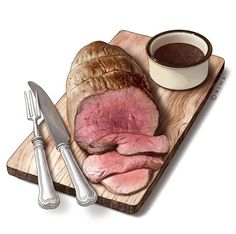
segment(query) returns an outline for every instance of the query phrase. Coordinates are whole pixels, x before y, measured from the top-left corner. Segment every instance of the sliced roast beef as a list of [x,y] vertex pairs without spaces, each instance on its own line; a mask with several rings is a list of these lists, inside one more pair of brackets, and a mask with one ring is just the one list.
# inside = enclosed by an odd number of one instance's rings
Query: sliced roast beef
[[140,154],[150,152],[158,153],[162,154],[168,152],[169,148],[169,144],[168,140],[165,135],[157,136],[150,136],[141,134],[127,133],[114,133],[116,134],[111,134],[103,137],[95,141],[93,141],[87,149],[89,153],[93,154],[104,153],[102,152],[107,151],[111,148],[115,148],[113,147],[117,146],[117,151],[121,154],[125,155]]
[[138,88],[130,86],[132,87],[124,88],[117,90],[109,90],[101,94],[87,97],[80,103],[75,120],[75,140],[81,147],[85,149],[94,141],[104,136],[115,133],[126,132],[150,135],[153,135],[158,125],[159,113],[154,103],[145,92]]
[[105,178],[107,179],[102,180],[102,184],[109,190],[114,193],[118,194],[122,194],[126,195],[134,193],[146,187],[150,181],[152,170],[148,169],[136,169],[138,170],[134,170],[124,173],[115,175]]
[[92,155],[86,158],[83,163],[83,171],[86,176],[91,182],[98,183],[103,179],[111,175],[128,172],[135,169],[146,168],[154,170],[158,170],[163,164],[163,160],[159,157],[154,157],[142,155],[132,156],[125,156],[120,154],[114,151],[99,155]]
[[[167,145],[164,138],[141,137],[141,140],[137,136],[139,134],[153,136],[158,124],[159,114],[157,108],[153,102],[148,80],[141,68],[130,55],[125,52],[122,48],[98,41],[99,42],[93,42],[81,49],[73,61],[70,72],[67,79],[66,89],[67,97],[67,118],[69,125],[71,135],[71,139],[76,141],[81,148],[86,149],[89,147],[94,150],[110,150],[118,145],[117,151],[129,154],[135,152],[156,150],[158,144],[158,151],[167,151]],[[138,191],[146,186],[150,180],[152,169],[157,169],[161,163],[156,162],[154,158],[143,159],[143,155],[125,157],[120,155],[111,159],[111,152],[109,155],[104,157],[100,156],[89,156],[87,160],[84,164],[85,170],[88,170],[89,176],[96,181],[104,178],[101,182],[112,192],[120,194],[130,194]],[[123,140],[121,133],[126,133],[126,134]],[[135,136],[127,135],[131,133],[137,135]],[[113,172],[122,173],[114,175]],[[131,142],[125,142],[125,140],[131,140]],[[148,167],[146,168],[137,169],[141,167]],[[90,168],[93,173],[89,172]]]

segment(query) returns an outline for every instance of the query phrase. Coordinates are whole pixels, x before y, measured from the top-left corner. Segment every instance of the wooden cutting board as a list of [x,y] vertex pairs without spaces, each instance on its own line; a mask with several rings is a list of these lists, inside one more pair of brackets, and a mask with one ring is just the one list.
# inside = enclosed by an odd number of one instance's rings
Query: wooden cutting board
[[[198,87],[187,91],[172,91],[159,87],[150,80],[152,91],[160,111],[160,125],[158,129],[159,134],[164,134],[169,138],[170,144],[170,150],[168,154],[165,158],[164,164],[160,170],[155,172],[153,177],[147,188],[135,194],[127,196],[123,195],[116,195],[110,192],[100,184],[91,184],[98,193],[99,198],[97,203],[117,210],[131,214],[137,212],[146,200],[156,185],[186,135],[202,108],[207,99],[211,93],[224,67],[224,59],[217,56],[212,55],[210,59],[210,69],[208,77],[205,82]],[[45,142],[45,148],[50,170],[52,175],[56,190],[69,194],[76,195],[64,163],[61,157],[57,151],[47,131],[44,120],[40,126]],[[33,135],[30,134],[11,157],[7,163],[7,171],[12,175],[25,180],[37,183],[37,177],[36,168],[31,141]],[[120,46],[134,57],[146,73],[148,73],[148,60],[145,51],[145,46],[150,37],[126,31],[121,31],[112,39],[111,44]],[[67,127],[68,127],[66,115],[66,95],[64,94],[58,102],[56,106],[62,117]],[[75,142],[72,142],[72,150],[80,167],[87,154],[79,148]]]

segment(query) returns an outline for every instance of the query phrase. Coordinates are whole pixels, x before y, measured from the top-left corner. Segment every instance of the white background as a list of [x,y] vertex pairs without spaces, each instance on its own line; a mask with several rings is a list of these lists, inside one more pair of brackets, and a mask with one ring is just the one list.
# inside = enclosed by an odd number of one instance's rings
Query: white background
[[[15,1],[0,1],[0,103],[1,109],[0,122],[1,126],[0,155],[0,233],[45,233],[49,231],[55,233],[147,233],[151,231],[158,233],[236,233],[235,221],[236,213],[236,165],[235,142],[236,118],[235,111],[236,83],[233,69],[236,65],[235,52],[235,9],[231,1],[127,1],[42,1]],[[61,203],[59,209],[47,211],[40,208],[37,203],[38,188],[35,184],[29,183],[8,175],[6,168],[6,162],[32,129],[31,123],[26,120],[23,91],[28,89],[26,82],[30,80],[34,80],[45,88],[55,103],[64,92],[66,79],[72,60],[79,49],[86,44],[95,40],[103,40],[109,42],[119,30],[124,29],[148,35],[154,35],[162,31],[178,28],[188,29],[202,33],[212,42],[214,49],[214,54],[224,57],[226,61],[226,67],[223,76],[227,77],[223,85],[219,85],[220,92],[217,96],[216,102],[209,100],[176,154],[174,159],[156,188],[138,214],[132,216],[97,205],[87,208],[83,208],[77,205],[74,197],[66,195],[60,193]]]

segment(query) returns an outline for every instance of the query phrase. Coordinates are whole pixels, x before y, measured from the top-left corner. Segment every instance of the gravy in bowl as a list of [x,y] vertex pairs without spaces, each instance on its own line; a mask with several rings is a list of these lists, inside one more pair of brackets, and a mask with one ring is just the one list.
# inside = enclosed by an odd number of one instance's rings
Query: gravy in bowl
[[160,64],[173,67],[187,67],[197,63],[198,62],[204,57],[204,54],[202,50],[201,50],[197,47],[196,46],[185,43],[169,43],[171,44],[167,44],[160,47],[154,52],[154,56],[155,60],[159,62]]

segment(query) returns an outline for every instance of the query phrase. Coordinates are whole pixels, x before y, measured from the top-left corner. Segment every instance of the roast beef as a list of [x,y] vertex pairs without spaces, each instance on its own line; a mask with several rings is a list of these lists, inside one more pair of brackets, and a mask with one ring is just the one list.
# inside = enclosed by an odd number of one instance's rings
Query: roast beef
[[92,182],[97,183],[103,179],[111,175],[123,173],[136,169],[147,168],[147,169],[158,170],[162,166],[163,162],[160,157],[154,157],[142,155],[132,156],[125,156],[120,154],[114,151],[99,155],[92,155],[86,158],[83,163],[83,171],[88,179]]
[[[132,57],[121,48],[117,46],[110,45],[104,42],[97,41],[91,43],[80,50],[73,61],[67,80],[66,86],[67,102],[67,119],[69,124],[71,139],[76,141],[80,147],[86,150],[90,149],[97,150],[110,150],[119,144],[117,150],[129,154],[134,152],[156,150],[153,144],[157,139],[153,140],[152,136],[158,126],[159,113],[153,101],[148,82],[146,77],[142,70]],[[94,155],[89,157],[84,163],[90,166],[84,166],[84,173],[91,173],[89,168],[99,174],[102,170],[109,176],[101,181],[107,189],[115,193],[124,194],[129,194],[138,191],[146,186],[150,180],[152,170],[145,168],[137,169],[141,167],[158,168],[153,165],[160,159],[151,157],[145,160],[140,156],[132,156],[128,159],[124,156],[119,155],[119,160],[115,161],[111,156],[105,156],[110,159],[105,162],[105,157]],[[167,145],[158,138],[159,145],[158,151],[166,151]],[[137,134],[142,134],[147,136],[137,140],[137,137],[130,137],[126,134]],[[110,138],[112,133],[114,135],[112,144],[103,141],[107,135]],[[123,142],[119,134],[125,133],[127,138],[133,142]],[[139,157],[138,162],[136,165],[135,157]],[[116,171],[122,174],[112,175]],[[110,162],[112,164],[110,168],[107,167]],[[99,175],[94,181],[99,181]],[[97,143],[100,147],[94,147]],[[161,138],[165,143],[165,138]],[[126,166],[121,167],[122,163]]]
[[115,146],[117,146],[116,150],[121,154],[125,155],[129,155],[147,153],[151,152],[158,153],[162,154],[168,152],[169,148],[169,144],[168,140],[165,135],[157,136],[151,136],[139,134],[129,133],[117,133],[113,134],[107,135],[97,140],[93,141],[87,149],[89,153],[93,154],[102,153],[106,151],[110,148],[115,148]]
[[124,173],[115,175],[108,177],[103,180],[102,179],[102,184],[106,186],[107,189],[116,194],[121,194],[126,195],[134,193],[139,191],[147,186],[150,180],[152,172],[152,170],[148,169],[136,169],[138,170],[134,170]]
[[98,95],[90,96],[86,98],[80,103],[75,120],[75,140],[81,147],[85,149],[94,141],[104,136],[115,133],[126,132],[153,135],[158,125],[159,112],[153,102],[141,89],[131,86],[131,87],[115,90],[110,90]]

